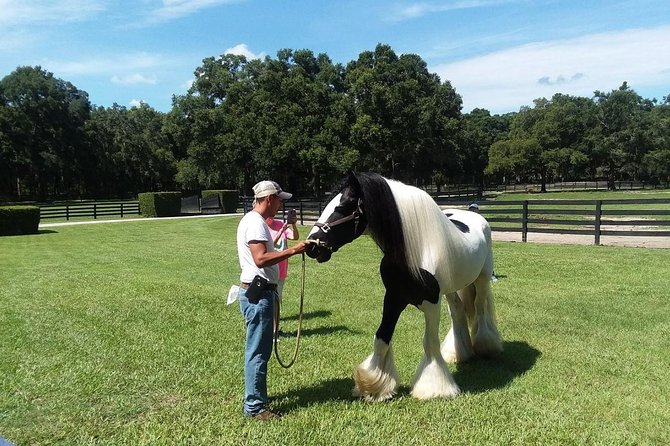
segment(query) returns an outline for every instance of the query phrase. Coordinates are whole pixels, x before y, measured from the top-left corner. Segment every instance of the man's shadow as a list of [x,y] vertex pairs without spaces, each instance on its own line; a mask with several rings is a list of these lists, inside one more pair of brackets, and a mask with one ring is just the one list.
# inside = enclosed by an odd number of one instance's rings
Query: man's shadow
[[[453,375],[463,393],[479,393],[494,389],[504,388],[517,378],[523,375],[532,368],[539,357],[542,353],[524,342],[513,341],[504,343],[504,350],[500,357],[493,359],[474,359],[466,363],[457,365]],[[352,396],[353,381],[352,377],[326,379],[312,386],[299,388],[274,396],[276,408],[280,411],[285,413],[317,403],[332,401],[350,402],[358,400]],[[397,395],[402,396],[409,395],[411,389],[407,386],[401,386]]]

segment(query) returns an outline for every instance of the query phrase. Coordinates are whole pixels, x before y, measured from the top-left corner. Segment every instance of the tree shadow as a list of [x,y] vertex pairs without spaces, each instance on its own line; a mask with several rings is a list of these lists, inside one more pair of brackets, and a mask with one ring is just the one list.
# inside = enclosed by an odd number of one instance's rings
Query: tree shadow
[[[318,311],[314,311],[303,314],[303,320],[313,319],[318,318],[325,318],[331,316],[332,312],[324,310],[320,310]],[[282,316],[281,319],[283,321],[299,320],[299,314],[294,314],[289,316]]]
[[37,235],[48,234],[57,234],[58,232],[54,230],[44,229],[40,229],[39,231],[38,229]]
[[514,341],[504,343],[504,351],[498,358],[477,358],[462,364],[458,364],[456,370],[453,374],[455,379],[462,391],[470,393],[478,393],[493,389],[504,388],[516,378],[523,375],[533,367],[537,359],[541,356],[541,352],[524,342]]

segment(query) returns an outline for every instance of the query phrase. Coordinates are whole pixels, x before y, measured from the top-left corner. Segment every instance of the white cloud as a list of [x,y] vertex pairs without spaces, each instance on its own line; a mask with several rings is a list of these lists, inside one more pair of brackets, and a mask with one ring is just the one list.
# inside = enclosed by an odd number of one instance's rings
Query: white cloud
[[180,18],[191,14],[201,10],[225,4],[236,3],[242,0],[161,0],[161,6],[151,11],[146,20],[146,24],[162,23]]
[[590,35],[567,40],[534,43],[504,50],[479,57],[431,67],[443,80],[449,80],[458,93],[463,97],[465,112],[477,107],[488,109],[494,113],[516,111],[523,105],[532,106],[532,101],[539,97],[550,97],[557,93],[591,97],[595,90],[607,91],[618,87],[626,80],[632,88],[655,86],[663,86],[670,91],[667,72],[670,68],[670,60],[665,55],[670,54],[670,26],[641,29]]
[[155,75],[150,76],[146,76],[138,73],[129,74],[120,76],[119,75],[115,75],[110,79],[112,83],[116,84],[125,85],[136,85],[145,84],[154,85],[157,83],[157,79]]
[[241,55],[245,56],[247,60],[259,59],[263,59],[266,54],[262,52],[259,54],[255,54],[250,50],[246,44],[242,43],[230,48],[229,48],[224,51],[224,54],[230,54]]
[[117,75],[122,72],[128,75],[138,71],[156,70],[169,64],[173,61],[158,54],[152,54],[144,52],[137,53],[117,55],[112,54],[104,56],[98,55],[94,57],[87,57],[79,60],[67,61],[57,61],[48,59],[41,62],[43,67],[61,76],[92,75],[104,75],[108,76]]
[[520,0],[461,0],[463,1],[435,2],[430,3],[426,2],[414,3],[409,5],[397,6],[391,9],[391,13],[387,20],[391,21],[401,21],[419,18],[425,15],[433,13],[445,12],[454,10],[490,7],[505,4],[518,2]]
[[97,14],[105,10],[104,0],[0,0],[0,24],[9,26],[30,23],[56,22],[60,23],[64,22],[81,21]]
[[146,102],[144,100],[138,99],[133,98],[133,99],[129,101],[129,106],[132,107],[139,107]]

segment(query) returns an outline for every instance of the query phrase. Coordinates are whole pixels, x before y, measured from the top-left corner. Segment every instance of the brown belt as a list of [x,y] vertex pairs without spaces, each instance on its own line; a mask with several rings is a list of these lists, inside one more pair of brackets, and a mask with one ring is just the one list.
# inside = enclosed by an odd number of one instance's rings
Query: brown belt
[[[277,287],[277,284],[268,284],[265,286],[265,290],[271,290],[276,291]],[[240,287],[244,289],[248,289],[250,285],[250,283],[246,283],[242,282],[240,286]]]

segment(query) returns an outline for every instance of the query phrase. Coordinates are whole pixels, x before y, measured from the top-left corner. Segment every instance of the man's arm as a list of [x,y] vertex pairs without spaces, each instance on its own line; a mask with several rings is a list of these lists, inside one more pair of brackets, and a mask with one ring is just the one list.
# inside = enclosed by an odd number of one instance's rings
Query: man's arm
[[256,240],[248,242],[255,265],[260,268],[264,268],[275,264],[294,255],[299,254],[304,252],[308,243],[305,240],[300,242],[294,246],[282,251],[268,252],[264,241],[254,241]]

